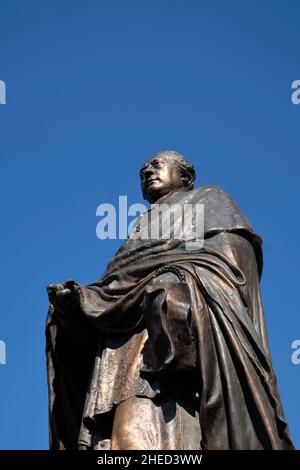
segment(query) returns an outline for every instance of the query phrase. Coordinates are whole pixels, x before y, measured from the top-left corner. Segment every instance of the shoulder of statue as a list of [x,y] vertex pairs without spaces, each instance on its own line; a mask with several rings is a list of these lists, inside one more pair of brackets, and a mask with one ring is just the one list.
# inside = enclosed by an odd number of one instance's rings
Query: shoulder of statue
[[204,204],[204,210],[205,214],[204,221],[206,235],[216,233],[229,232],[238,234],[248,239],[253,244],[257,259],[259,274],[261,276],[263,263],[262,248],[261,249],[262,240],[258,234],[253,229],[251,225],[231,196],[220,187],[209,185],[196,188],[197,194],[196,199],[200,203]]
[[197,195],[197,198],[205,200],[219,200],[217,201],[223,200],[223,201],[227,200],[227,201],[232,203],[234,202],[232,197],[223,189],[217,186],[213,185],[204,185],[194,189],[193,191],[195,191]]

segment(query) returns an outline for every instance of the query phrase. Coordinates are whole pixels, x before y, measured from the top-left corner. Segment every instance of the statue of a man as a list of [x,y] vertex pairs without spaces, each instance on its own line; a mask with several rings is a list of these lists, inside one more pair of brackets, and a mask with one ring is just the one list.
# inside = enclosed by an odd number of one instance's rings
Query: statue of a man
[[[196,450],[202,449],[293,449],[283,415],[270,358],[259,286],[262,269],[261,240],[229,196],[221,189],[211,186],[194,189],[195,169],[178,152],[166,151],[155,155],[145,163],[140,172],[142,193],[152,205],[147,213],[140,216],[133,231],[109,263],[103,276],[86,287],[72,281],[48,286],[50,305],[46,331],[51,449],[133,450],[166,449]],[[190,236],[185,232],[182,237],[175,237],[174,226],[168,238],[144,239],[137,234],[147,227],[155,204],[175,205],[204,204],[204,245],[186,248]]]

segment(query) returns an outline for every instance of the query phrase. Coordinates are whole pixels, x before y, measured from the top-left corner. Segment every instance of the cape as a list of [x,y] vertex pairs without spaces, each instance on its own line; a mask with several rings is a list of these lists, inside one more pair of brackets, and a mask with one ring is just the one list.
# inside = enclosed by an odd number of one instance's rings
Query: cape
[[[152,383],[154,378],[171,373],[174,378],[182,370],[197,367],[200,393],[198,409],[202,434],[201,449],[280,449],[293,448],[284,418],[270,357],[259,286],[263,263],[261,240],[229,195],[220,188],[206,186],[189,191],[177,191],[161,198],[158,204],[204,204],[204,244],[200,249],[187,249],[186,244],[191,238],[193,220],[182,239],[174,239],[174,230],[168,239],[143,240],[130,236],[120,248],[101,277],[87,286],[80,286],[80,307],[70,315],[63,317],[50,306],[46,329],[46,345],[49,397],[50,448],[57,449],[93,448],[93,440],[96,434],[108,439],[106,422],[115,408],[123,401],[133,396],[145,396],[153,399],[166,390],[153,390]],[[198,356],[191,366],[172,330],[172,317],[165,327],[166,351],[154,361],[155,351],[143,348],[151,330],[151,318],[145,318],[143,303],[151,282],[159,273],[168,272],[183,273],[188,292],[190,316]],[[162,302],[156,306],[155,318],[161,319],[168,293],[166,288],[162,294]],[[137,222],[136,228],[148,222],[144,213]],[[148,371],[152,379],[143,377],[142,370]]]

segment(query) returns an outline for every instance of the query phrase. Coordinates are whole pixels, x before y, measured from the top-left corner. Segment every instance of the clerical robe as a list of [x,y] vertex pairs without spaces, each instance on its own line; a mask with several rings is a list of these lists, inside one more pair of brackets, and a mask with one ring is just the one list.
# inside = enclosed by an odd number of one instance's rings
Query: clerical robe
[[[180,239],[175,237],[177,219],[168,239],[141,239],[131,235],[109,263],[105,272],[98,280],[86,286],[80,285],[80,305],[69,314],[62,314],[50,306],[46,327],[51,449],[179,449],[183,450],[212,449],[293,449],[283,414],[270,357],[259,285],[262,269],[262,242],[228,194],[216,187],[206,186],[194,190],[173,192],[160,199],[157,204],[204,204],[204,242],[202,246],[191,248],[190,242],[193,231],[193,221]],[[136,225],[136,232],[150,221],[143,214]]]

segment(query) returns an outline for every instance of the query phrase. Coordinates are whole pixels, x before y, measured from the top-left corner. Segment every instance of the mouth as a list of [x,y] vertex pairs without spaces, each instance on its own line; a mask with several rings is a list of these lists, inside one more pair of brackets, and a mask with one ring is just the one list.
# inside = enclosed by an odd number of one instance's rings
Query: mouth
[[147,187],[151,185],[151,183],[157,182],[160,181],[156,178],[152,178],[152,179],[147,180],[146,185]]

